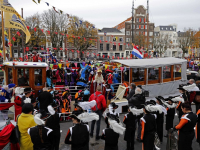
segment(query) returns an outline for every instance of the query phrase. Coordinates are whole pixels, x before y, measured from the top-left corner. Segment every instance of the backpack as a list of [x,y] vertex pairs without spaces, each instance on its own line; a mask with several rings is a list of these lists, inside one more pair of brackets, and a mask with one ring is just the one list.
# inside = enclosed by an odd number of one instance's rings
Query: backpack
[[101,94],[100,94],[96,96],[96,93],[94,93],[96,103],[95,108],[96,110],[94,111],[98,111],[99,110],[97,106],[98,104],[99,102],[100,104],[99,96],[103,95]]

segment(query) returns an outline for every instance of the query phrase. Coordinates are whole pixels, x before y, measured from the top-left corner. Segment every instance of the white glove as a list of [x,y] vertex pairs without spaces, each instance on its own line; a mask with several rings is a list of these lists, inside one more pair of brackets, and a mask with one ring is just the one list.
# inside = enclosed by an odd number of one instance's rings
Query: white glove
[[104,87],[107,85],[103,84]]
[[96,82],[94,79],[93,82]]
[[5,99],[5,102],[8,102],[8,99]]

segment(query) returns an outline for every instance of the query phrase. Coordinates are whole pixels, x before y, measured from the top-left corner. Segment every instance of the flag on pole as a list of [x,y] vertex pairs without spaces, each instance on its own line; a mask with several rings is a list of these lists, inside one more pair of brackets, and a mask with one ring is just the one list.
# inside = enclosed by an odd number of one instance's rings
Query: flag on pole
[[5,12],[14,14],[20,18],[20,19],[24,21],[24,20],[20,15],[13,7],[8,1],[9,0],[0,0],[0,10],[1,10]]
[[140,52],[138,47],[136,46],[134,46],[132,52],[132,54],[139,58],[139,59],[143,59],[143,56],[141,52]]
[[27,28],[27,26],[26,26],[24,21],[20,19],[21,18],[16,15],[17,14],[11,13],[7,13],[9,12],[5,13],[5,28],[13,28],[22,30],[26,35],[26,43],[28,42],[31,36],[29,30]]
[[49,6],[49,3],[48,2],[44,2],[48,5],[46,6]]
[[[32,0],[33,2],[37,4],[35,0]],[[39,1],[38,0],[38,2],[39,2]]]

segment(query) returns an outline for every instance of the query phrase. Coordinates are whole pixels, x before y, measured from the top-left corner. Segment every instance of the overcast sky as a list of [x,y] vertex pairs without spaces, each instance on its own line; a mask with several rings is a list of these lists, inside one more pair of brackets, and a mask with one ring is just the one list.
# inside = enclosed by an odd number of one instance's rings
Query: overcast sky
[[[94,24],[95,24],[96,28],[100,29],[104,27],[113,27],[131,16],[132,0],[42,0],[41,4],[37,5],[30,0],[9,0],[9,1],[17,11],[21,14],[21,8],[24,8],[24,17],[32,15],[35,13],[41,13],[46,10],[52,7],[48,6],[43,2],[47,2],[51,5],[59,9],[60,9],[65,13],[67,13],[75,15]],[[200,28],[200,0],[149,0],[150,8],[150,21],[156,24],[154,26],[165,25],[174,24],[174,23],[178,25],[178,30],[183,31],[184,28],[191,28],[196,29]],[[147,6],[147,0],[135,0],[135,8],[141,5]]]

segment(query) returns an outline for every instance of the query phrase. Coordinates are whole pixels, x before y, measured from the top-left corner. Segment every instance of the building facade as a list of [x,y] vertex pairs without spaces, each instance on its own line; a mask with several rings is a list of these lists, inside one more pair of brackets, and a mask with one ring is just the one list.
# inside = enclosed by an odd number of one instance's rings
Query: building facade
[[107,57],[109,56],[111,59],[114,55],[115,58],[120,58],[125,57],[125,34],[118,30],[119,29],[111,28],[104,28],[99,32],[98,33],[98,52],[100,57],[108,58]]
[[[143,6],[141,5],[134,9],[133,26],[132,23],[132,17],[129,18],[122,22],[113,28],[116,28],[122,32],[125,33],[125,40],[126,44],[125,49],[125,55],[126,57],[130,56],[131,52],[133,48],[132,43],[135,45],[137,45],[144,50],[150,50],[150,52],[153,48],[154,27],[154,23],[151,23],[149,20],[149,16],[147,12],[147,9]],[[134,36],[134,37],[132,41],[132,31]]]

